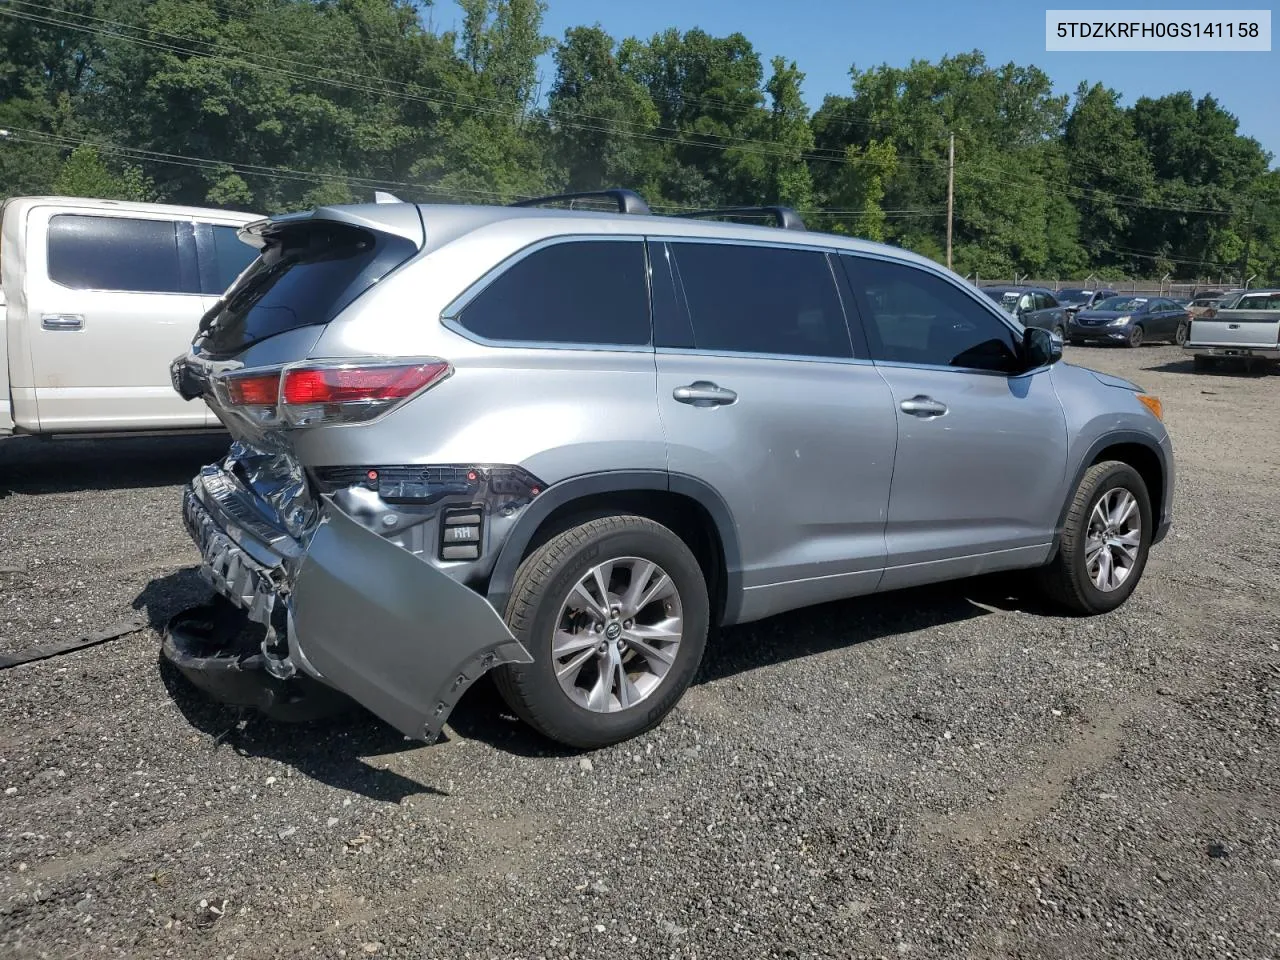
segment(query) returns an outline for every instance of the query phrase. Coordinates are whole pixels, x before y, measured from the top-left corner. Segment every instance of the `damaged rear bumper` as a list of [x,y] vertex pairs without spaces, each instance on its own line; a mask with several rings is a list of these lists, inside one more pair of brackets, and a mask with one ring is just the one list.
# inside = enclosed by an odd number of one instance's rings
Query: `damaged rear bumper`
[[238,478],[218,467],[206,467],[184,491],[184,521],[203,558],[202,573],[219,595],[266,631],[258,650],[248,655],[231,625],[210,627],[215,637],[171,627],[163,649],[166,656],[199,686],[218,698],[266,709],[290,701],[298,687],[317,682],[351,697],[411,738],[433,742],[462,694],[484,673],[501,664],[533,661],[485,598],[342,511],[330,497],[322,500],[317,524],[302,538],[291,537],[270,521]]

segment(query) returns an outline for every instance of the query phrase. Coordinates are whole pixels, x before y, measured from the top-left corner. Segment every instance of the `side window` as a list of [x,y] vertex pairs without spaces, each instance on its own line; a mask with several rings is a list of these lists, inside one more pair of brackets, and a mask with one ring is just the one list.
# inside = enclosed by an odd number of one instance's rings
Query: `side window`
[[1037,309],[1052,309],[1058,307],[1058,303],[1052,295],[1045,293],[1039,293],[1037,296]]
[[1025,312],[1037,309],[1035,302],[1035,296],[1031,293],[1024,293],[1018,300],[1016,309],[1020,312]]
[[235,280],[256,258],[259,252],[257,248],[243,242],[238,237],[238,228],[224,225],[213,225],[212,230],[215,262],[214,279],[215,289],[203,291],[206,293],[219,296],[227,290]]
[[51,280],[70,289],[162,293],[199,293],[194,271],[184,270],[180,259],[178,225],[172,220],[148,220],[73,214],[55,214],[50,220],[47,243],[48,271]]
[[864,307],[863,314],[874,360],[1008,372],[1018,369],[1018,351],[1014,332],[960,289],[943,278],[920,267],[863,257],[843,256],[850,280]]
[[[682,291],[692,330],[692,346],[699,350],[801,357],[850,358],[854,355],[840,296],[825,252],[739,244],[682,241],[669,243],[678,291]],[[684,346],[661,341],[658,346]]]
[[463,309],[457,319],[464,329],[489,340],[598,345],[641,346],[652,342],[644,245],[639,238],[632,240],[565,241],[540,249],[517,261],[494,279]]

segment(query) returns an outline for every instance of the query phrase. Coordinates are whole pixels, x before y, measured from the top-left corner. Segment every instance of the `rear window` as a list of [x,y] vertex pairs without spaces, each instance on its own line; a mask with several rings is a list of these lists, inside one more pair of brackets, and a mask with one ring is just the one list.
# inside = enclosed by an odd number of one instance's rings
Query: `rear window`
[[327,323],[361,294],[416,252],[416,246],[408,239],[325,221],[309,221],[285,226],[269,237],[259,256],[202,320],[201,331],[205,336],[204,349],[214,355],[231,355],[253,344],[292,329]]
[[70,289],[150,293],[179,293],[196,294],[200,292],[192,258],[180,256],[180,225],[184,241],[192,232],[192,224],[173,221],[56,213],[50,220],[47,241],[48,274],[52,281]]

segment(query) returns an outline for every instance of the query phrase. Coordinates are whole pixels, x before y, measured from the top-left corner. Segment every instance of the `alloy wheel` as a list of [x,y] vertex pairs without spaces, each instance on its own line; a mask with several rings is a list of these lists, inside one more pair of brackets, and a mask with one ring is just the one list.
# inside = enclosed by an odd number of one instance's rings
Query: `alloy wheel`
[[1136,498],[1129,490],[1119,487],[1106,491],[1096,502],[1090,515],[1085,545],[1085,558],[1086,570],[1093,585],[1102,592],[1111,592],[1119,588],[1131,574],[1137,564],[1142,538],[1141,514]]
[[578,580],[561,606],[552,637],[553,668],[562,690],[575,704],[593,712],[612,713],[629,708],[649,698],[661,686],[676,657],[683,632],[683,612],[680,595],[671,577],[657,563],[638,557],[620,557],[594,565]]

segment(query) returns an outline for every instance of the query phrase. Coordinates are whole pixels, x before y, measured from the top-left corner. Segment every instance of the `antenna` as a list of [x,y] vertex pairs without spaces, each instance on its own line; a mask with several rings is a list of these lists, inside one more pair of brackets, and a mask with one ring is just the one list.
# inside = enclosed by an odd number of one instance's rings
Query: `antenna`
[[375,191],[374,198],[374,202],[378,204],[397,203],[403,203],[400,199],[391,193],[383,191]]

